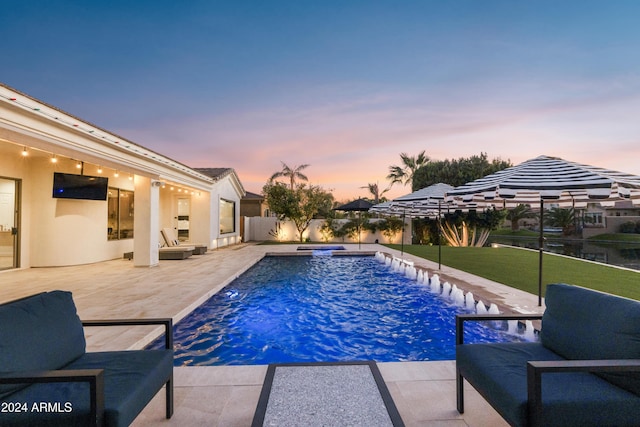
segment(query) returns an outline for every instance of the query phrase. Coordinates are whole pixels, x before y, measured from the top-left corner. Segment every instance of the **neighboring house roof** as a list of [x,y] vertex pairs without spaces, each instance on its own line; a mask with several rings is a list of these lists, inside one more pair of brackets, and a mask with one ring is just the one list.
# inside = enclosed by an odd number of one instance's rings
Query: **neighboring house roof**
[[634,206],[632,201],[630,200],[626,200],[622,201],[616,201],[613,207],[608,209],[622,210],[620,209],[632,209],[636,210],[640,209],[640,207],[638,206]]
[[213,179],[214,183],[221,180],[230,175],[237,186],[239,191],[241,195],[245,195],[246,191],[242,185],[237,174],[233,168],[195,168],[193,169]]
[[265,199],[262,195],[250,192],[247,191],[244,197],[243,196],[243,200],[258,200],[262,201]]

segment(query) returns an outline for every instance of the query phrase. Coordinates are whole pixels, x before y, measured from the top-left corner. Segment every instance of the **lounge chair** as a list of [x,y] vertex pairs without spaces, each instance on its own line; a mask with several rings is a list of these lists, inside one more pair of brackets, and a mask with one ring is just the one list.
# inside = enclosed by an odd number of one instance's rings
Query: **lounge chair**
[[205,244],[186,243],[182,243],[176,238],[175,234],[171,228],[166,227],[161,230],[161,234],[166,244],[169,248],[186,247],[193,247],[193,255],[201,255],[206,253],[208,249]]
[[[66,291],[52,291],[34,295],[0,305],[0,426],[93,426],[122,427],[128,426],[164,386],[166,396],[166,418],[171,418],[173,411],[173,342],[171,318],[80,321],[71,293]],[[117,350],[87,353],[84,327],[115,326],[164,325],[165,345],[162,350]]]
[[178,247],[163,247],[159,248],[159,260],[180,260],[188,258],[194,253],[195,247],[193,246],[182,246]]
[[[511,426],[577,426],[638,426],[640,421],[640,302],[584,288],[562,284],[549,284],[547,288],[545,300],[546,309],[543,315],[516,314],[496,315],[456,315],[457,344],[456,359],[457,381],[457,407],[459,413],[464,413],[463,379],[467,380]],[[505,319],[518,320],[535,318],[543,320],[538,342],[481,343],[463,344],[463,324],[468,321]]]

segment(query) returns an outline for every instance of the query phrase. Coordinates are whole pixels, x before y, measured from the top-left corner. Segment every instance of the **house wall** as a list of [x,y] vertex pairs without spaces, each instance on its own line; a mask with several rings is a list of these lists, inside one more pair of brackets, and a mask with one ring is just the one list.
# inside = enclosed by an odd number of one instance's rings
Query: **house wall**
[[[239,242],[239,199],[244,191],[236,177],[222,179],[219,195],[215,194],[218,184],[208,177],[175,161],[79,119],[0,84],[0,177],[16,180],[21,184],[19,233],[20,249],[20,267],[62,266],[83,264],[119,258],[126,252],[135,251],[134,261],[136,266],[152,266],[156,264],[160,227],[173,225],[172,198],[161,193],[158,183],[167,181],[191,192],[191,213],[190,236],[194,240],[210,242],[212,247]],[[107,229],[108,201],[54,199],[52,195],[53,171],[79,173],[76,164],[83,161],[85,175],[99,175],[97,169],[100,164],[109,178],[109,186],[132,191],[135,197],[134,210],[134,238],[108,241]],[[236,231],[220,238],[217,217],[219,196],[236,202]],[[55,164],[49,162],[53,153],[60,160]],[[30,156],[21,156],[24,147]],[[117,178],[112,175],[117,169],[121,175]]]
[[[121,257],[124,252],[133,250],[133,239],[114,241],[107,241],[107,201],[57,199],[52,197],[53,179],[53,172],[78,173],[75,162],[62,158],[54,166],[47,157],[25,158],[16,153],[15,146],[0,143],[0,176],[21,180],[20,221],[20,264],[24,267],[61,266],[91,263]],[[109,178],[109,185],[129,190],[134,190],[133,182],[125,178]],[[85,170],[86,175],[96,175],[95,171]]]
[[[211,248],[223,247],[241,242],[240,229],[240,202],[242,195],[242,191],[234,182],[233,175],[227,175],[214,184],[212,188],[211,207]],[[235,202],[235,231],[230,233],[220,233],[220,200],[222,199]]]

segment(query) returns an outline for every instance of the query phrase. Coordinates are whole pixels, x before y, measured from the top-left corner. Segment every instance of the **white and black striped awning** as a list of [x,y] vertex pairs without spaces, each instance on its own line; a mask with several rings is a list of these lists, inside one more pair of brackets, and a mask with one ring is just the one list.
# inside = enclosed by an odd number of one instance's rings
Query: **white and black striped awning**
[[[446,193],[455,187],[442,183],[437,183],[387,202],[376,205],[369,210],[372,212],[389,215],[410,217],[414,218],[423,217],[433,217],[437,216],[440,208],[439,203],[446,209],[448,204],[443,202],[445,197]],[[451,203],[456,204],[456,202]]]
[[542,156],[465,184],[447,192],[447,198],[461,198],[464,202],[480,198],[486,201],[499,199],[519,203],[529,203],[538,200],[554,200],[564,204],[579,204],[591,200],[631,199],[640,203],[640,176],[634,175],[576,163],[553,157]]

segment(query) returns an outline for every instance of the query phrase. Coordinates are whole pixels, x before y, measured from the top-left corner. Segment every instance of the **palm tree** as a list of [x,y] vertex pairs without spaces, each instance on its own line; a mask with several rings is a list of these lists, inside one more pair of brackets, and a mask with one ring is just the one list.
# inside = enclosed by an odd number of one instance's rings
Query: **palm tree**
[[369,190],[370,194],[372,194],[374,198],[373,200],[374,204],[376,204],[380,203],[380,198],[381,200],[382,195],[390,190],[390,187],[389,187],[381,192],[380,192],[379,188],[378,183],[370,183],[366,185],[368,186],[359,187],[361,188],[365,188]]
[[391,182],[390,187],[396,183],[402,183],[404,186],[411,182],[416,171],[430,161],[429,157],[425,155],[425,151],[424,150],[416,156],[409,156],[405,153],[401,153],[400,156],[403,164],[400,166],[394,165],[389,167],[389,173],[387,177]]
[[534,212],[531,209],[529,205],[521,204],[512,209],[508,211],[506,218],[511,221],[511,227],[512,231],[519,231],[519,220],[527,218],[532,218],[536,216]]
[[285,177],[289,178],[291,190],[293,190],[295,185],[295,180],[298,179],[308,181],[308,177],[300,172],[300,171],[308,167],[310,164],[305,164],[292,168],[283,162],[281,162],[283,167],[281,171],[274,173],[270,178],[270,182],[280,177]]
[[554,227],[561,227],[563,231],[563,235],[567,236],[573,233],[575,229],[575,209],[573,208],[564,209],[560,208],[551,208],[545,216],[545,224]]

